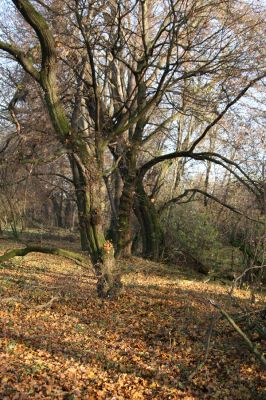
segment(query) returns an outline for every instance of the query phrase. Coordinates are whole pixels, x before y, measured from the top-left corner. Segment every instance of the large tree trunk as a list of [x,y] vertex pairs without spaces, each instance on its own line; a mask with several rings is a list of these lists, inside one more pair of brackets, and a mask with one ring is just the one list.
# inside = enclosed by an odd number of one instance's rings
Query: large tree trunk
[[76,195],[82,249],[89,252],[98,279],[97,290],[100,297],[112,297],[117,293],[121,286],[119,275],[115,273],[115,266],[114,249],[112,243],[105,239],[104,230],[104,220],[102,213],[103,200],[101,196],[103,192],[102,187],[103,182],[100,176],[97,167],[87,154],[86,158],[88,161],[87,165],[82,165],[81,161],[77,161],[74,156],[70,156],[71,167],[72,169]]
[[142,252],[143,256],[155,260],[159,260],[161,246],[163,239],[163,234],[159,222],[157,212],[154,205],[146,193],[143,185],[142,181],[139,180],[136,185],[136,195],[135,199],[134,208],[135,214],[138,220],[141,227],[142,247]]

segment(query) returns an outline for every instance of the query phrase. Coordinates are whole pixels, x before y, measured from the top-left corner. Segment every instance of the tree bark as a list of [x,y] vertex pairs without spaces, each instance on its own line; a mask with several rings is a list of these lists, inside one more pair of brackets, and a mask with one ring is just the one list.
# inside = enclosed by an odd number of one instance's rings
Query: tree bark
[[122,178],[124,183],[120,200],[119,204],[118,221],[118,230],[117,251],[117,255],[125,257],[131,257],[132,239],[131,224],[132,217],[133,205],[135,192],[136,178],[136,151],[134,147],[133,149],[128,151],[125,157],[124,165],[120,166],[120,170]]
[[153,203],[146,193],[141,180],[138,180],[136,187],[136,194],[134,208],[135,214],[138,220],[141,227],[142,247],[142,252],[143,256],[154,260],[158,260],[160,255],[160,250],[163,239],[163,235],[158,218],[158,214]]
[[121,287],[120,277],[115,272],[115,267],[114,248],[112,243],[105,239],[104,228],[104,221],[102,215],[102,205],[103,199],[101,198],[103,181],[101,177],[97,166],[88,153],[85,158],[87,163],[83,166],[81,160],[77,161],[74,156],[69,156],[73,175],[77,204],[81,243],[82,249],[89,252],[98,280],[97,289],[99,297],[113,297]]
[[63,197],[61,192],[59,195],[60,196],[55,196],[51,198],[53,206],[55,217],[55,223],[57,227],[64,228],[65,226],[63,219]]
[[111,185],[108,178],[105,178],[105,181],[109,199],[111,212],[111,217],[110,224],[108,232],[108,236],[114,244],[115,248],[117,248],[118,240],[118,216],[120,203],[120,199],[122,194],[123,186],[123,182],[118,169],[115,169],[110,177],[111,181]]

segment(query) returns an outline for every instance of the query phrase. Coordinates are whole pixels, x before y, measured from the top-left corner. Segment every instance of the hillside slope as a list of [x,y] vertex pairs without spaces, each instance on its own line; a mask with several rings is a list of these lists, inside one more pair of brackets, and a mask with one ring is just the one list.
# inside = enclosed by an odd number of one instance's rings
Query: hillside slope
[[[264,299],[262,295],[257,294],[255,305],[250,303],[250,291],[235,290],[235,302],[231,301],[227,293],[228,288],[217,283],[204,283],[200,275],[192,274],[181,266],[169,266],[150,262],[136,258],[121,262],[125,289],[117,301],[99,301],[96,296],[95,279],[91,270],[59,257],[33,253],[21,259],[16,258],[0,266],[0,399],[103,399],[107,400],[176,399],[253,399],[263,398],[263,374],[259,365],[240,338],[224,320],[219,319],[214,325],[206,358],[206,344],[211,323],[218,312],[209,304],[211,298],[233,314],[239,313],[241,307],[247,306],[254,311],[261,307]],[[1,248],[1,252],[14,245],[6,242]],[[258,342],[258,347],[262,350],[263,342]]]

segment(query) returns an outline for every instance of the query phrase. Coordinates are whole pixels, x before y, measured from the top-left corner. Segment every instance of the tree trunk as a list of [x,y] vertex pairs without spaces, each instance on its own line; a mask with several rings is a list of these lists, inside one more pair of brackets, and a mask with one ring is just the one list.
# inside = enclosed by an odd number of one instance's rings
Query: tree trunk
[[[57,137],[68,153],[72,170],[78,208],[81,239],[83,249],[88,249],[93,264],[99,276],[98,287],[98,294],[103,297],[112,295],[118,280],[113,277],[114,260],[113,247],[111,243],[105,240],[103,229],[103,220],[101,216],[101,199],[101,181],[103,144],[100,140],[100,118],[98,98],[96,94],[96,86],[94,84],[95,94],[95,116],[89,115],[95,121],[95,150],[93,154],[87,150],[87,140],[83,138],[84,131],[76,128],[76,115],[73,119],[74,123],[72,126],[68,115],[70,110],[64,106],[59,94],[57,71],[58,53],[55,39],[45,19],[28,0],[13,0],[14,5],[34,30],[39,40],[41,51],[41,65],[40,70],[35,67],[30,57],[11,46],[4,46],[4,50],[9,51],[14,57],[14,54],[26,72],[30,73],[43,90],[45,102],[47,106],[50,118]],[[75,108],[75,115],[79,113],[81,104],[79,102]],[[77,99],[83,91],[82,86],[77,94]]]
[[131,257],[132,239],[132,234],[131,230],[132,224],[132,215],[135,192],[136,176],[136,153],[135,149],[131,149],[133,150],[128,151],[125,158],[124,165],[120,166],[120,172],[124,183],[119,203],[118,222],[118,230],[117,251],[117,255],[125,257]]
[[102,216],[102,200],[101,195],[103,192],[101,187],[103,182],[100,176],[96,165],[94,165],[95,161],[91,159],[89,155],[85,156],[88,161],[87,166],[82,165],[80,161],[78,163],[74,156],[69,156],[72,170],[76,196],[82,249],[89,252],[98,280],[97,286],[98,296],[104,298],[114,296],[121,287],[120,277],[115,272],[115,261],[113,244],[105,239],[104,230],[104,219]]
[[72,201],[68,199],[67,201],[66,199],[64,210],[64,218],[63,216],[64,223],[64,227],[67,228],[72,229],[73,214],[74,212],[73,202]]
[[122,194],[120,199],[119,212],[118,232],[117,251],[117,255],[125,257],[130,257],[131,255],[132,240],[131,227],[132,212],[134,195],[134,188],[135,190],[134,180],[128,179],[124,184]]
[[158,260],[160,255],[160,249],[162,242],[163,238],[163,234],[159,224],[157,212],[154,205],[150,199],[147,195],[143,186],[142,181],[138,181],[136,187],[136,194],[134,208],[135,214],[138,220],[141,227],[142,246],[142,250],[143,256],[154,260]]
[[[120,202],[120,199],[122,195],[123,186],[123,182],[120,174],[118,170],[116,170],[112,173],[111,180],[111,185],[113,189],[113,195],[110,187],[107,187],[110,202],[111,208],[111,218],[109,232],[109,236],[114,244],[115,248],[117,248],[118,242],[118,218]],[[108,184],[110,182],[107,182],[107,186]]]
[[63,209],[63,197],[61,193],[56,198],[56,196],[51,199],[52,200],[55,217],[55,223],[57,227],[64,228],[63,217],[62,213]]

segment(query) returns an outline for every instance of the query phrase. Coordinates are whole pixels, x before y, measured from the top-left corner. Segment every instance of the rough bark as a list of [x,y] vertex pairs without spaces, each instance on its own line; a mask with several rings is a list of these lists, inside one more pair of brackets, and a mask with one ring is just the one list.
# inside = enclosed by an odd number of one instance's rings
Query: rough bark
[[97,288],[98,296],[102,298],[112,298],[116,297],[121,290],[122,286],[120,274],[115,272],[115,268],[114,247],[110,241],[106,241],[102,249],[101,256],[102,267],[101,272],[99,276],[97,284]]
[[154,260],[158,260],[160,255],[160,249],[163,239],[163,234],[159,223],[157,211],[154,205],[151,200],[146,193],[143,185],[142,181],[138,181],[136,187],[136,194],[134,208],[135,213],[141,227],[142,246],[142,250],[143,256]]
[[118,169],[116,169],[110,177],[112,184],[109,183],[109,179],[105,177],[105,181],[109,199],[110,203],[111,215],[110,228],[109,226],[108,236],[114,244],[115,248],[117,248],[118,238],[118,215],[119,211],[120,199],[122,194],[123,186],[123,182]]
[[131,224],[132,212],[134,193],[134,183],[129,180],[127,180],[124,184],[123,190],[120,201],[119,214],[118,231],[117,250],[117,254],[120,256],[127,257],[131,256],[132,237],[131,232]]
[[104,232],[104,221],[102,217],[102,197],[101,199],[103,181],[93,160],[89,158],[89,154],[87,154],[86,159],[90,166],[79,165],[81,161],[77,162],[74,157],[70,157],[73,174],[78,211],[78,215],[82,248],[89,252],[95,270],[98,277],[97,291],[99,296],[104,298],[109,297],[113,297],[119,290],[121,285],[119,276],[115,275],[115,267],[114,248],[112,243],[106,240]]
[[127,152],[125,159],[124,164],[121,169],[124,184],[119,204],[118,223],[117,255],[125,257],[131,256],[132,239],[131,224],[132,215],[134,198],[135,193],[136,175],[136,149],[133,149]]

